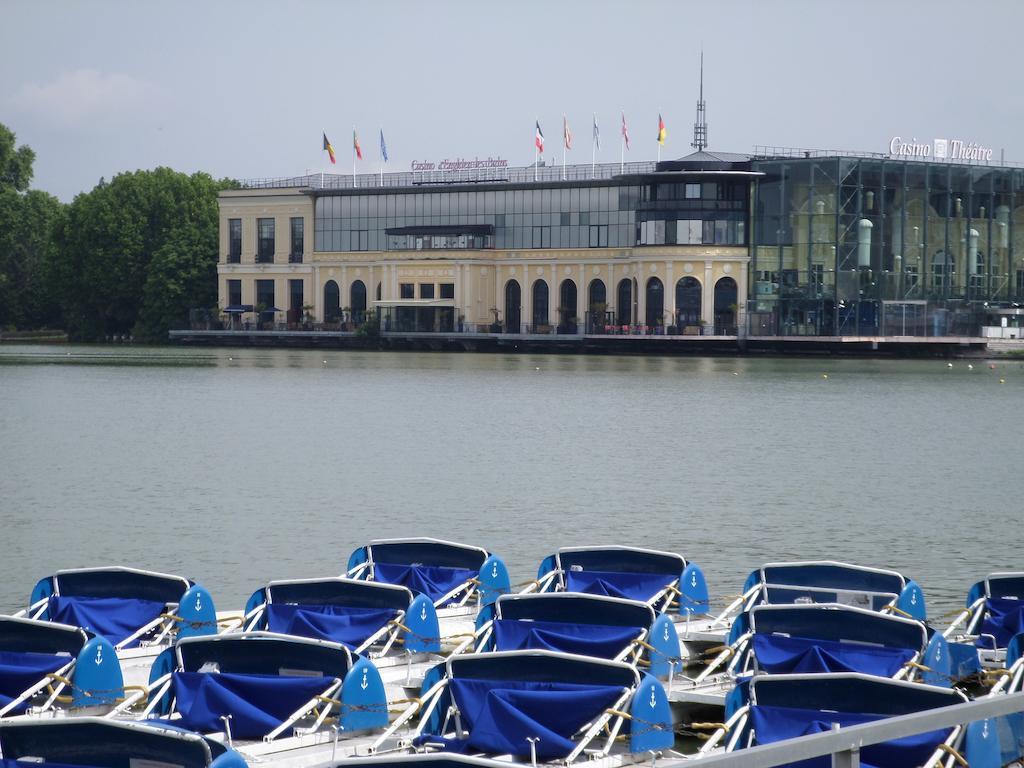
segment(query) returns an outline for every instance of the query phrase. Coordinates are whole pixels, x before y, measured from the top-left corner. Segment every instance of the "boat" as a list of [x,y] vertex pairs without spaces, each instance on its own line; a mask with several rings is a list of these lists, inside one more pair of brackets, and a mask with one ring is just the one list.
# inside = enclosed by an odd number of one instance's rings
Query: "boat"
[[35,720],[17,719],[0,722],[0,752],[5,766],[28,766],[46,764],[101,768],[246,768],[246,762],[237,752],[218,741],[176,728],[136,722],[120,722],[93,716],[71,718]]
[[407,587],[390,584],[333,577],[329,578],[273,581],[253,593],[245,607],[244,632],[264,631],[336,642],[348,648],[353,654],[372,659],[388,688],[389,698],[400,698],[419,689],[425,671],[443,659],[442,653],[454,651],[456,641],[466,645],[473,635],[448,639],[441,637],[437,611],[429,598],[422,594],[414,596]]
[[382,679],[371,661],[355,656],[341,643],[262,632],[243,632],[182,639],[161,654],[154,663],[149,684],[130,696],[107,716],[113,718],[134,719],[194,731],[237,750],[247,761],[268,762],[281,767],[311,765],[364,749],[388,723],[388,704]]
[[548,650],[642,665],[649,674],[661,679],[669,678],[680,666],[680,648],[674,623],[668,615],[656,613],[649,604],[633,600],[581,593],[556,592],[552,593],[503,595],[490,606],[485,606],[478,615],[476,652],[528,650]]
[[146,682],[151,663],[158,653],[179,638],[216,634],[219,625],[213,599],[205,588],[184,577],[121,566],[61,570],[38,581],[31,593],[28,607],[14,615],[82,627],[92,634],[106,638],[113,646],[121,663],[126,684],[135,685]]
[[648,602],[657,612],[671,615],[676,625],[680,644],[680,664],[687,665],[703,663],[706,650],[722,643],[722,632],[704,633],[701,628],[709,621],[710,602],[706,579],[700,567],[678,554],[643,548],[610,545],[601,546],[565,547],[544,558],[539,567],[537,579],[524,589],[522,593],[576,592]]
[[[720,654],[718,665],[710,665],[694,678],[676,681],[671,698],[676,712],[686,722],[708,717],[708,708],[725,706],[726,698],[735,687],[754,676],[788,674],[858,673],[900,680],[918,681],[948,688],[952,683],[951,655],[945,638],[938,632],[930,632],[923,622],[847,605],[814,603],[808,604],[755,606],[748,614],[742,614],[732,625],[728,654]],[[720,711],[710,715],[720,717]]]
[[982,666],[990,668],[999,668],[1005,663],[1007,646],[1015,635],[1024,631],[1024,572],[997,572],[974,584],[968,592],[966,607],[950,624],[943,633],[953,642],[968,643],[976,645]]
[[403,586],[415,594],[425,594],[433,603],[437,611],[442,632],[445,636],[472,632],[474,619],[480,606],[493,602],[499,595],[511,592],[508,570],[501,558],[479,547],[426,537],[375,540],[351,552],[344,577]]
[[411,731],[411,749],[429,752],[457,752],[521,762],[569,765],[582,761],[596,768],[607,768],[651,760],[652,755],[672,750],[675,737],[666,692],[658,681],[626,663],[543,650],[454,655],[426,675],[421,696],[397,718],[382,739],[398,732],[415,714],[420,714],[419,724]]
[[121,667],[113,647],[105,638],[92,635],[81,628],[53,622],[0,615],[0,717],[22,715],[26,713],[51,715],[60,712],[107,712],[126,696]]
[[[816,733],[967,702],[965,694],[953,689],[862,674],[845,673],[765,675],[752,677],[746,685],[738,686],[727,702],[727,719],[696,755],[695,759],[721,751],[732,752]],[[862,764],[883,768],[924,767],[942,765],[964,742],[965,726],[959,726],[863,747],[859,753]],[[832,764],[830,756],[801,762],[801,768],[826,768]],[[989,764],[971,761],[972,766]]]

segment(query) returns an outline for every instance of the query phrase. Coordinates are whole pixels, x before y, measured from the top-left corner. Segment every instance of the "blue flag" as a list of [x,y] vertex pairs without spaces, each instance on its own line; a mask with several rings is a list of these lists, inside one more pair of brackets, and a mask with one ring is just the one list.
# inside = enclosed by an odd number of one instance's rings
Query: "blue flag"
[[384,162],[388,162],[388,155],[385,140],[381,128],[380,135],[380,148],[381,156]]

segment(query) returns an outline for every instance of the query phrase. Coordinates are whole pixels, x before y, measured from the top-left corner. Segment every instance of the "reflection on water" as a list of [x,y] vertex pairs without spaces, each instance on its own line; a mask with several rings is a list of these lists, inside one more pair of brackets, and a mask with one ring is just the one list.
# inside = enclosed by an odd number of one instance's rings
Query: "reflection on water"
[[119,563],[180,573],[202,581],[226,608],[238,607],[254,588],[270,579],[340,573],[351,549],[373,538],[427,535],[479,544],[505,556],[516,582],[530,580],[542,556],[563,545],[625,543],[680,552],[705,567],[713,595],[733,595],[751,569],[768,560],[828,558],[897,568],[922,582],[934,616],[957,606],[971,583],[992,570],[1024,568],[1019,552],[1020,412],[1024,365],[929,361],[434,354],[235,349],[7,346],[0,348],[0,521],[5,555],[0,566],[0,611],[20,607],[37,579],[63,567]]

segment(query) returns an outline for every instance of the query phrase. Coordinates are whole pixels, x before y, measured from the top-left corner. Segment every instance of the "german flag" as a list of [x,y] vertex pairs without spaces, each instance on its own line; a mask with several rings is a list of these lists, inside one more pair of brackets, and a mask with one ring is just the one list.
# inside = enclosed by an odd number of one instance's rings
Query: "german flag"
[[666,134],[666,129],[665,124],[662,118],[661,114],[659,114],[658,123],[658,131],[657,140],[658,144],[663,145],[665,144]]
[[332,164],[336,164],[336,158],[334,149],[332,145],[324,132],[323,137],[323,149],[328,152],[330,161]]

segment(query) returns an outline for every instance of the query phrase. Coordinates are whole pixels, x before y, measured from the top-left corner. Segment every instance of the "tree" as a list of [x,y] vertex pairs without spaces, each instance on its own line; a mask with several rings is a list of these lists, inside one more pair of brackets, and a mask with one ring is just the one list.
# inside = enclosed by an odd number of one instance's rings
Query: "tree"
[[53,233],[63,215],[63,205],[49,194],[39,191],[26,191],[32,177],[33,151],[27,146],[15,148],[16,136],[5,126],[0,123],[0,328],[22,328],[52,325],[59,312],[47,283],[47,266],[52,255]]
[[58,237],[60,253],[57,283],[69,331],[74,339],[97,340],[113,335],[137,333],[147,341],[166,342],[166,329],[185,320],[189,307],[209,306],[216,291],[218,217],[217,192],[230,184],[200,173],[189,176],[164,167],[153,170],[121,174],[73,200]]

